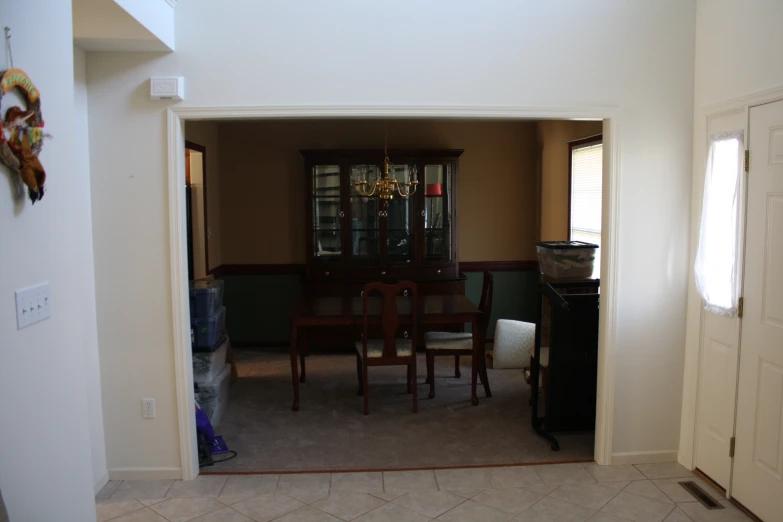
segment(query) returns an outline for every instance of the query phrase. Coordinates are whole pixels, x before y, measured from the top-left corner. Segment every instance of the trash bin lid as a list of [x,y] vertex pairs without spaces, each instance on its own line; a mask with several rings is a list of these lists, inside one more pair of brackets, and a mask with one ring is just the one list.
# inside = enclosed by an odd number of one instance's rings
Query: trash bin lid
[[589,243],[578,241],[545,241],[541,242],[537,242],[536,245],[544,248],[555,249],[580,249],[591,248],[596,249],[600,247],[596,244]]

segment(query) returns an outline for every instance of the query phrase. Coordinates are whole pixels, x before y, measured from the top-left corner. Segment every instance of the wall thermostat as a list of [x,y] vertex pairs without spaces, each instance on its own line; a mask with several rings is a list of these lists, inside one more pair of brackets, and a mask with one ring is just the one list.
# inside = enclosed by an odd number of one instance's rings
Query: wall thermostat
[[184,99],[184,77],[154,77],[150,79],[150,90],[151,99],[156,100],[171,100],[180,101]]

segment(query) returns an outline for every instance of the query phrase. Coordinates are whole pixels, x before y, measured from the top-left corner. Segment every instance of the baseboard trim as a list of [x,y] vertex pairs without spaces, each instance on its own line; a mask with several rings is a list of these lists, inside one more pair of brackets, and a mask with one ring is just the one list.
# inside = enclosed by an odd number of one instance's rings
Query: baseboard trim
[[678,450],[671,450],[669,451],[630,452],[613,453],[611,457],[611,465],[618,465],[639,464],[677,462]]
[[235,475],[267,475],[271,474],[280,475],[288,475],[322,473],[340,474],[343,473],[367,473],[410,471],[446,470],[463,469],[481,469],[505,467],[526,467],[547,465],[570,464],[583,464],[594,463],[593,459],[578,459],[576,460],[550,461],[541,461],[520,463],[500,464],[488,464],[453,466],[404,467],[402,468],[361,468],[339,469],[287,470],[255,471],[224,471],[216,470],[200,472],[200,475],[212,475],[216,476]]
[[96,496],[109,481],[109,474],[108,469],[94,484],[94,492]]
[[151,480],[174,479],[182,479],[182,469],[178,467],[123,467],[121,468],[112,468],[108,470],[108,475],[111,480]]

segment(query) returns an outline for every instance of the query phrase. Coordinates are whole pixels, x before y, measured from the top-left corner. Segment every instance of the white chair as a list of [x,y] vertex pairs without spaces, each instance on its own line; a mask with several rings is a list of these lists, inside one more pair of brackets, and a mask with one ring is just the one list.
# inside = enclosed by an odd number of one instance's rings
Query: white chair
[[533,354],[535,345],[535,324],[516,320],[499,319],[496,324],[494,340],[493,359],[493,369],[520,369],[525,367],[529,353]]

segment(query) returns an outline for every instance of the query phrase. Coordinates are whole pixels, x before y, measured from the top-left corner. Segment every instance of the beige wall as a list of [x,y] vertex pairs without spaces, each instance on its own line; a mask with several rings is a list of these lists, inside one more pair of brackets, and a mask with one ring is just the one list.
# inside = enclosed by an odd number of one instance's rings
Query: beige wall
[[[379,120],[308,120],[291,121],[224,122],[220,124],[221,176],[221,222],[222,262],[228,264],[305,263],[305,210],[303,160],[298,150],[310,148],[381,148],[384,140],[384,122]],[[389,148],[465,148],[460,160],[458,183],[459,227],[459,255],[461,261],[501,261],[533,259],[535,231],[535,124],[531,122],[488,122],[396,120],[388,122]],[[212,224],[213,209],[210,196],[209,220]],[[208,191],[212,191],[211,172]]]
[[540,207],[540,240],[544,241],[569,239],[568,213],[569,197],[569,142],[588,137],[601,133],[603,123],[599,121],[593,122],[553,120],[537,121],[538,141],[540,164],[540,185],[541,197],[538,203]]
[[186,122],[185,129],[185,136],[187,140],[206,147],[207,167],[207,177],[206,181],[207,199],[208,254],[209,269],[214,268],[222,264],[221,225],[221,214],[220,153],[218,133],[220,124],[216,122],[200,121]]
[[[98,338],[95,297],[93,248],[90,236],[90,248],[84,248],[82,260],[83,269],[93,276],[88,277],[86,281],[81,283],[90,298],[80,308],[85,335],[85,357],[84,366],[88,403],[92,466],[95,489],[103,486],[108,477],[102,404]],[[74,86],[76,118],[73,130],[79,137],[79,157],[78,170],[84,174],[84,182],[88,181],[90,173],[89,156],[89,138],[87,76],[87,52],[74,46],[73,50],[74,66]],[[91,204],[87,199],[85,211],[92,230]]]
[[[388,122],[390,148],[463,148],[459,174],[459,253],[461,261],[499,261],[535,259],[534,243],[539,240],[555,240],[568,238],[568,143],[602,132],[602,122],[583,122],[552,120],[533,122],[490,122],[398,120]],[[383,143],[384,123],[379,120],[288,120],[282,121],[226,122],[187,122],[185,138],[207,147],[207,184],[210,269],[224,264],[280,264],[305,262],[305,221],[303,160],[298,150],[309,148],[376,148]]]

